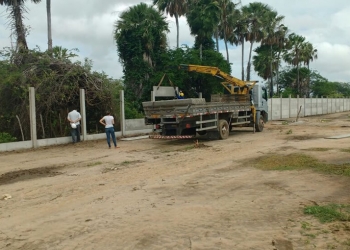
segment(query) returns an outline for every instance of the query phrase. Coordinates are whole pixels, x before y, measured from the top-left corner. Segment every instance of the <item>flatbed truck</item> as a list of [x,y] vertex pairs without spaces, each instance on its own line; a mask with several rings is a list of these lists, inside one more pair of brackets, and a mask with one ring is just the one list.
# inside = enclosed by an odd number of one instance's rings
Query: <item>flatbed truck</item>
[[142,102],[145,115],[145,123],[154,125],[155,129],[154,133],[149,137],[155,139],[170,139],[193,138],[205,135],[213,139],[227,139],[231,130],[235,127],[252,127],[254,131],[262,132],[265,124],[268,120],[267,93],[266,89],[255,82],[250,82],[242,81],[227,74],[215,67],[196,65],[180,65],[180,68],[189,71],[210,74],[221,78],[225,80],[222,84],[227,90],[228,94],[219,94],[211,95],[211,102],[206,102],[205,98],[193,98]]

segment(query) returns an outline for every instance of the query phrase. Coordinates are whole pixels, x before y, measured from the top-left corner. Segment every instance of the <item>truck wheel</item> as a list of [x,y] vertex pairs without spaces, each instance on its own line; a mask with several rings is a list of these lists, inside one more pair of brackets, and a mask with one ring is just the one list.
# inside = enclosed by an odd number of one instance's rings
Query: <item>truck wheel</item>
[[257,132],[262,132],[264,128],[264,120],[262,115],[260,115],[260,117],[256,124],[255,123],[255,128]]
[[225,120],[219,120],[219,138],[222,139],[227,139],[229,136],[229,131],[230,133],[228,122]]

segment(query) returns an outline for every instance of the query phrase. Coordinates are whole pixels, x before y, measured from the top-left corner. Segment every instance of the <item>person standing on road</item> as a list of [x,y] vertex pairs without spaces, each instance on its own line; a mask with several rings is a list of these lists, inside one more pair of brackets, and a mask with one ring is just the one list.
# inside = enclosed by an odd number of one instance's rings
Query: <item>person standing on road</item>
[[71,127],[71,134],[73,143],[79,142],[81,141],[80,136],[80,125],[81,115],[76,109],[72,109],[72,111],[68,113],[68,114],[67,118],[70,123]]
[[108,110],[107,115],[100,119],[100,123],[105,126],[105,131],[106,135],[107,143],[109,147],[109,149],[111,148],[110,139],[111,136],[114,144],[115,148],[119,148],[117,145],[116,136],[115,138],[114,123],[114,118]]

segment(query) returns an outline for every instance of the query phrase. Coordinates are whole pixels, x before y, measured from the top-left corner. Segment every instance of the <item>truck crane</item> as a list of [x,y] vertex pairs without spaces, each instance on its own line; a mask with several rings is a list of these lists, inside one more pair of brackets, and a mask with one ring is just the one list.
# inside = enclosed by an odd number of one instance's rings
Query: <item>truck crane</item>
[[200,73],[209,74],[211,75],[219,78],[225,80],[225,81],[221,83],[227,91],[231,94],[248,94],[249,92],[254,86],[258,81],[244,81],[230,75],[222,71],[217,67],[209,66],[180,64],[179,69],[187,71]]
[[268,119],[267,92],[265,88],[257,84],[257,81],[243,81],[228,74],[216,67],[197,65],[189,65],[181,64],[178,69],[207,74],[208,74],[225,80],[221,83],[230,94],[212,94],[210,103],[203,98],[190,98],[179,100],[166,100],[142,102],[145,114],[145,123],[155,125],[157,134],[150,136],[150,138],[159,139],[168,139],[191,138],[206,135],[210,138],[215,139],[227,139],[233,127],[252,127],[254,131],[262,132],[265,124]]

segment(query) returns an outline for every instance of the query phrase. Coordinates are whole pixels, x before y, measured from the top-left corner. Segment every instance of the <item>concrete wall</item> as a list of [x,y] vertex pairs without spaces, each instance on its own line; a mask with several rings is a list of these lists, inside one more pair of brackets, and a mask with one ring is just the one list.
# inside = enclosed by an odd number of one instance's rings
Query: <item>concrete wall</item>
[[[33,148],[32,141],[28,140],[30,141],[25,141],[5,143],[1,143],[0,146],[0,152],[19,150]],[[54,145],[67,144],[72,142],[72,140],[71,136],[66,136],[68,137],[51,138],[47,139],[41,139],[37,140],[38,147],[50,146]],[[150,133],[151,132],[153,131],[152,128],[143,128],[145,129],[141,129],[126,131],[124,131],[124,136],[130,136]],[[80,136],[83,141],[93,140],[97,140],[106,139],[106,134],[104,133],[100,133],[98,134],[93,134],[87,135],[85,139],[84,136]],[[121,137],[123,132],[119,131],[115,132],[116,136],[117,137]],[[129,122],[133,123],[133,121]]]
[[269,120],[280,120],[292,118],[296,118],[300,110],[299,117],[304,117],[309,116],[343,112],[350,110],[350,98],[294,98],[288,97],[290,98],[273,98],[268,100],[269,110]]
[[[273,98],[268,100],[269,110],[269,120],[279,120],[283,119],[296,118],[300,109],[299,117],[325,114],[343,112],[350,110],[350,98],[290,98]],[[151,133],[153,130],[153,125],[144,125],[144,118],[139,119],[126,119],[124,124],[125,124],[123,131],[116,131],[116,137],[126,136],[130,136]],[[14,150],[35,148],[32,141],[27,141],[6,143],[0,143],[0,152],[5,151],[10,151]],[[61,144],[66,144],[71,142],[71,136],[54,138],[36,140],[37,147],[56,145]],[[82,140],[94,140],[105,139],[106,135],[103,133],[98,134],[92,134],[86,135],[86,139],[82,134]]]
[[138,119],[126,119],[125,121],[125,125],[126,131],[139,130],[147,129],[151,129],[152,130],[153,125],[145,125],[145,120],[142,118]]

